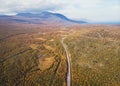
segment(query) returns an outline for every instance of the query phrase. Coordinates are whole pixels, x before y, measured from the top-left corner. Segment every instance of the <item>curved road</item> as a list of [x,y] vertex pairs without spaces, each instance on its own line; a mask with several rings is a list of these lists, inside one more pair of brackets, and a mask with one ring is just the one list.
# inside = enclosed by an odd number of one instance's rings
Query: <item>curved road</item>
[[70,64],[70,58],[66,45],[65,46],[64,41],[65,37],[63,38],[62,39],[62,44],[64,49],[65,49],[67,60],[67,67],[68,65],[67,70],[67,86],[71,86],[71,73],[70,69],[71,71],[70,67],[71,69]]

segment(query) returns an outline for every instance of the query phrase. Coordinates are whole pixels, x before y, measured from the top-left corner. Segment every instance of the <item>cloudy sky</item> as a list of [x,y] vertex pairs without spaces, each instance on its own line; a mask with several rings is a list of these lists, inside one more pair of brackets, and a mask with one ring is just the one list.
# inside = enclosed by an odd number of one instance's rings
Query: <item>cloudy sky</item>
[[22,12],[41,13],[39,12],[43,11],[46,11],[55,12],[63,14],[68,17],[74,19],[80,20],[81,19],[86,19],[90,21],[99,22],[120,22],[120,0],[0,0],[0,14],[6,14],[10,15]]

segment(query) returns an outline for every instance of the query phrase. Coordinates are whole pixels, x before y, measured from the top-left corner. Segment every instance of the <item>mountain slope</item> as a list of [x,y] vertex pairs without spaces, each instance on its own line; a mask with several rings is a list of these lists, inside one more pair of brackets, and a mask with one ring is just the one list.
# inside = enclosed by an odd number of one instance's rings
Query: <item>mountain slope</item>
[[5,15],[1,16],[0,17],[0,23],[2,20],[2,22],[17,23],[24,23],[39,24],[76,24],[87,23],[84,21],[78,21],[72,20],[61,14],[55,13],[46,12],[42,12],[39,14],[25,13],[18,13],[17,15],[13,16],[3,16]]

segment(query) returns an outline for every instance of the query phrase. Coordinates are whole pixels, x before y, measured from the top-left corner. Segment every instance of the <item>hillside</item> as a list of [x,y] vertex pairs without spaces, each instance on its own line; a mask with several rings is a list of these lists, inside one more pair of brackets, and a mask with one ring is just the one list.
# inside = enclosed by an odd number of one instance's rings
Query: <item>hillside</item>
[[84,21],[78,21],[70,19],[65,16],[61,14],[48,12],[42,12],[38,14],[26,13],[19,13],[13,16],[9,16],[3,15],[0,16],[0,22],[3,23],[17,23],[32,24],[38,24],[47,25],[45,24],[49,25],[47,24],[63,25],[67,25],[78,24],[87,23]]

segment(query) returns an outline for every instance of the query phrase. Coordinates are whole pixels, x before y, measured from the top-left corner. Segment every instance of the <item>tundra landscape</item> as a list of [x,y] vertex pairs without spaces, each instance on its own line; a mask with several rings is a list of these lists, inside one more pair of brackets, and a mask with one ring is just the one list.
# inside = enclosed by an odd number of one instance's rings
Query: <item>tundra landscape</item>
[[120,0],[0,0],[0,86],[120,86],[120,15]]
[[[3,86],[66,86],[67,84],[67,76],[69,67],[70,65],[70,79],[69,83],[73,86],[119,86],[120,84],[120,30],[120,26],[118,25],[92,25],[86,24],[66,26],[65,27],[57,25],[56,26],[50,25],[50,26],[34,24],[20,24],[22,23],[16,24],[12,23],[10,24],[0,24],[0,85]],[[68,65],[67,52],[69,56],[70,63]]]

